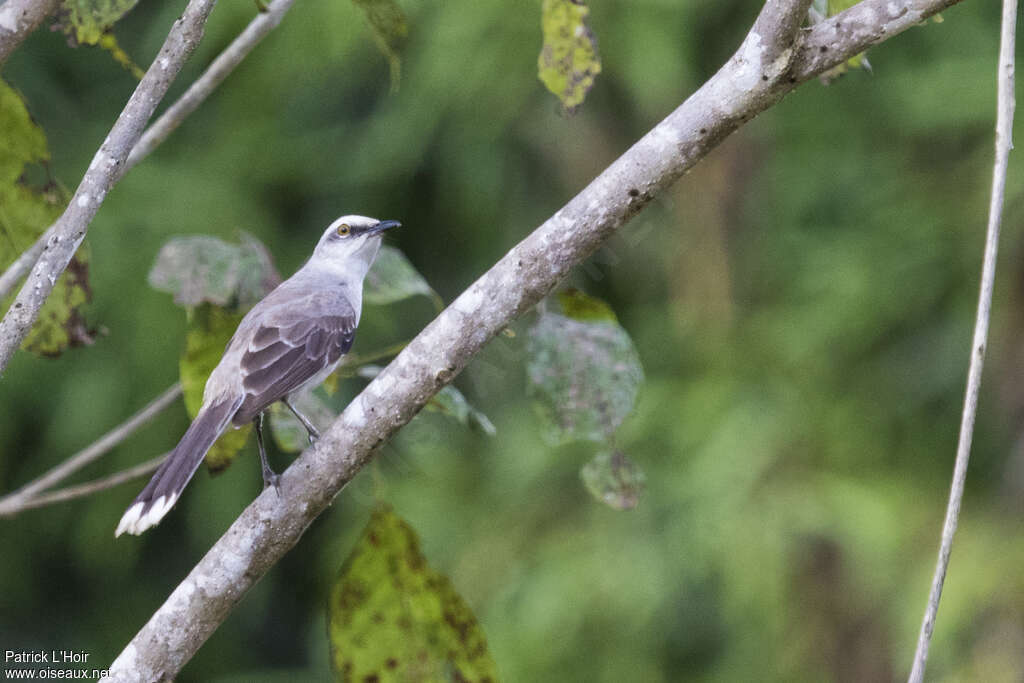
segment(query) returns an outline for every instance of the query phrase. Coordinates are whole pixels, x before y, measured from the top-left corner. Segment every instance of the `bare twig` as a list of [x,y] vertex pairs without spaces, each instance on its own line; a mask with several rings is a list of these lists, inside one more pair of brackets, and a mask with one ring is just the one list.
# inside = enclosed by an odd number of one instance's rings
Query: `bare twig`
[[114,428],[88,447],[72,456],[40,477],[0,499],[0,517],[10,517],[29,507],[33,507],[32,502],[38,498],[40,493],[52,487],[94,461],[123,441],[140,427],[154,418],[182,395],[181,383],[175,383],[144,408],[120,425]]
[[54,285],[86,235],[89,225],[110,189],[122,172],[120,168],[141,136],[145,126],[186,60],[201,39],[206,21],[215,4],[215,0],[190,0],[183,14],[174,24],[163,46],[97,152],[62,216],[58,220],[41,256],[29,275],[11,308],[0,323],[0,373],[6,367],[26,336]]
[[[138,633],[111,666],[108,681],[168,680],[176,674],[256,581],[296,543],[306,528],[373,456],[377,448],[410,419],[477,354],[490,339],[549,292],[573,268],[665,188],[738,127],[778,101],[800,80],[792,74],[800,72],[804,81],[843,61],[818,61],[818,71],[804,68],[801,39],[822,40],[817,27],[800,34],[789,19],[805,14],[810,0],[769,0],[760,18],[735,55],[715,76],[594,180],[590,185],[509,252],[426,327],[347,407],[315,445],[302,454],[282,475],[279,493],[263,493],[245,510]],[[948,5],[948,0],[913,1],[921,17]],[[840,40],[834,45],[838,56],[848,47]]]
[[6,0],[0,7],[0,66],[4,63],[9,56],[24,40],[31,33],[41,24],[44,19],[55,11],[58,4],[58,0]]
[[132,150],[127,161],[126,171],[144,158],[166,139],[225,79],[245,58],[281,21],[296,0],[275,0],[268,4],[265,12],[260,12],[224,51],[220,53],[205,71],[172,106],[167,109],[145,132]]
[[134,466],[112,475],[81,484],[68,487],[54,491],[42,493],[26,501],[17,512],[41,507],[71,500],[90,495],[145,476],[156,470],[170,453],[166,453],[150,460]]
[[1017,0],[1003,0],[1001,40],[997,73],[998,89],[994,168],[977,315],[970,355],[970,362],[952,483],[941,539],[940,549],[909,679],[910,683],[922,683],[929,648],[958,521],[969,459],[988,332],[1000,227],[1004,200],[1009,153],[1012,147],[1012,128],[1015,106],[1014,88],[1015,74],[1015,37]]
[[[259,13],[246,28],[211,64],[180,98],[146,129],[123,165],[123,170],[114,178],[115,183],[164,141],[214,90],[282,19],[296,0],[274,0],[267,7],[266,12]],[[31,247],[24,252],[0,276],[0,299],[6,297],[37,261],[56,228],[56,223],[43,233]]]

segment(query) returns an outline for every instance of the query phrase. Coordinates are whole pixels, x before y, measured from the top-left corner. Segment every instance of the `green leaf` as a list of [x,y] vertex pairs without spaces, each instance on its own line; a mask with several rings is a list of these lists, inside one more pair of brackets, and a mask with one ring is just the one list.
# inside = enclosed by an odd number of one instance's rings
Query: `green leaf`
[[[57,184],[48,178],[48,169],[41,173],[37,164],[45,164],[49,159],[45,133],[33,121],[20,95],[4,81],[0,80],[0,130],[5,131],[0,137],[0,267],[6,268],[46,230],[61,214],[66,203],[65,194]],[[86,326],[79,307],[92,298],[88,280],[88,250],[83,244],[55,284],[54,290],[41,309],[37,320],[23,342],[22,348],[39,355],[56,356],[69,347],[93,343],[93,331]],[[34,175],[47,177],[42,187],[32,187],[27,179]],[[3,304],[6,309],[16,295],[12,295]]]
[[67,21],[65,25],[65,31],[76,39],[78,43],[89,44],[95,44],[99,42],[103,33],[137,4],[137,0],[62,0],[62,13],[66,13]]
[[617,510],[626,510],[635,508],[645,487],[646,477],[642,470],[624,454],[617,450],[602,450],[593,459],[581,468],[580,475],[585,487],[596,499]]
[[173,293],[176,304],[191,307],[206,302],[243,311],[255,304],[280,282],[280,278],[265,247],[251,235],[242,232],[240,245],[232,244],[211,236],[200,235],[170,238],[162,247],[148,277],[149,284],[157,290]]
[[601,70],[601,63],[597,51],[596,37],[588,25],[589,7],[581,0],[542,0],[542,24],[543,44],[538,60],[538,76],[548,90],[557,96],[567,112],[572,112],[581,105]]
[[400,82],[401,68],[400,52],[404,45],[408,34],[408,25],[406,16],[404,12],[395,0],[353,0],[354,4],[362,9],[370,25],[376,43],[381,52],[387,57],[389,64],[391,88],[392,92],[397,91]]
[[[308,432],[302,424],[282,402],[275,402],[269,409],[270,425],[273,437],[279,449],[285,452],[301,452],[309,446]],[[304,391],[289,397],[289,401],[323,433],[336,416],[333,409],[313,391]]]
[[[185,351],[179,362],[179,368],[185,403],[189,416],[194,419],[202,404],[204,388],[209,375],[220,360],[226,346],[244,314],[230,312],[218,307],[205,303],[189,311]],[[239,429],[228,429],[214,444],[206,456],[206,463],[211,473],[217,473],[229,466],[239,451],[245,445],[252,427],[247,425]]]
[[65,271],[57,281],[49,297],[41,308],[37,319],[23,342],[22,348],[38,355],[52,357],[58,356],[67,348],[93,344],[96,331],[88,326],[80,312],[80,307],[91,300],[91,288],[88,281],[88,267],[89,249],[84,243],[72,258]]
[[378,505],[362,536],[344,564],[332,588],[328,608],[328,627],[332,667],[336,681],[419,682],[497,682],[496,668],[487,648],[486,638],[475,617],[447,578],[430,567],[421,552],[418,539],[412,528],[386,505]]
[[496,430],[493,424],[486,415],[472,406],[461,392],[450,384],[440,390],[435,396],[430,399],[424,407],[428,410],[442,413],[455,419],[466,427],[475,427],[490,436],[495,435]]
[[587,295],[573,287],[557,294],[557,299],[561,312],[567,317],[582,321],[609,321],[617,324],[617,318],[611,308],[604,301]]
[[578,440],[605,441],[615,431],[632,408],[643,377],[643,371],[635,348],[627,332],[616,321],[605,319],[574,319],[561,313],[546,311],[539,316],[537,322],[528,332],[527,393],[536,400],[538,410],[545,424],[545,439],[556,445]]
[[419,295],[437,299],[437,295],[422,276],[416,270],[402,252],[395,248],[385,245],[381,249],[365,280],[364,293],[364,301],[370,304],[383,305]]

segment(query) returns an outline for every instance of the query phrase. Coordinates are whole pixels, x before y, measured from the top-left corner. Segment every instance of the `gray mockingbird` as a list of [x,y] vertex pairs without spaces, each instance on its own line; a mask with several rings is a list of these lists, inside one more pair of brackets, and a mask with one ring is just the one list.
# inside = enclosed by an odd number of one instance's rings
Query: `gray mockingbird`
[[263,443],[262,427],[263,411],[278,400],[282,401],[306,427],[312,439],[319,436],[314,426],[292,406],[287,397],[305,387],[320,384],[335,368],[352,346],[361,311],[363,281],[380,248],[382,231],[401,225],[396,221],[385,221],[354,215],[337,218],[324,233],[309,260],[291,277],[280,284],[245,315],[206,384],[201,408],[176,447],[125,512],[114,534],[139,534],[158,523],[173,506],[214,442],[230,424],[237,428],[254,421],[265,487],[277,484],[278,476],[269,468]]

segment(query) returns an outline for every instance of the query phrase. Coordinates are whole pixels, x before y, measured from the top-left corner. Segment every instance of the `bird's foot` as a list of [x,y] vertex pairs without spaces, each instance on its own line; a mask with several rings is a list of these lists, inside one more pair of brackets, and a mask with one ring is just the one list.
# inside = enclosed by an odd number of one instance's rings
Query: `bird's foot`
[[280,496],[280,475],[270,470],[265,470],[263,473],[263,485],[264,490],[272,486]]

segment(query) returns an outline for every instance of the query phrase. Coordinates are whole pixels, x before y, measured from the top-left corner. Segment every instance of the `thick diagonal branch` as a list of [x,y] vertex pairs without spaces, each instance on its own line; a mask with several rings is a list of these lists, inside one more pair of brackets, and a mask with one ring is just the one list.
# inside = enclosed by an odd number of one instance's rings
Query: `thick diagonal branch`
[[89,226],[109,190],[122,172],[121,167],[142,134],[144,128],[184,63],[201,39],[206,21],[215,4],[215,0],[190,0],[185,12],[174,24],[164,44],[97,152],[62,216],[57,222],[39,258],[10,309],[0,323],[0,373],[5,368],[37,318],[40,309],[85,236]]
[[[171,679],[227,615],[248,589],[296,543],[308,526],[373,455],[376,448],[411,419],[434,394],[453,379],[493,336],[547,294],[563,277],[644,206],[734,130],[783,97],[800,80],[806,80],[842,61],[816,61],[816,70],[803,68],[800,35],[789,18],[805,13],[810,0],[791,2],[769,0],[756,26],[730,61],[705,85],[608,168],[584,190],[501,259],[451,304],[352,402],[313,448],[305,452],[283,475],[279,493],[261,494],[238,518],[113,663],[108,681],[145,681]],[[803,34],[803,40],[823,40],[816,28]],[[847,46],[837,43],[835,53],[842,56]],[[940,0],[934,12],[950,3]]]

